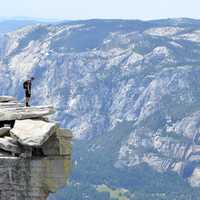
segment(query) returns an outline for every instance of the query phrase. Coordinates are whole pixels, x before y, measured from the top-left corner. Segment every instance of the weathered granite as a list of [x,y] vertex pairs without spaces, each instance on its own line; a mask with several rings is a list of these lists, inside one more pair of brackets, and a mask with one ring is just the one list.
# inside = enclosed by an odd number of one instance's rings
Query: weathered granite
[[11,153],[3,150],[1,148],[0,150],[0,157],[13,157]]
[[16,120],[14,128],[10,130],[11,135],[16,138],[20,144],[28,146],[40,146],[44,144],[52,134],[56,131],[57,125],[58,124],[43,121],[39,120],[33,120],[27,119],[29,120]]
[[8,135],[9,135],[10,128],[8,127],[4,127],[0,128],[0,137],[2,137]]
[[0,96],[0,102],[16,102],[16,98],[11,96]]
[[24,107],[6,108],[0,108],[0,121],[15,120],[31,119],[35,118],[39,118],[44,116],[49,115],[54,113],[54,110],[52,106],[36,106],[32,107]]
[[16,143],[14,139],[10,138],[11,139],[5,138],[0,138],[0,149],[2,149],[6,151],[18,154],[20,154],[22,151],[21,147]]
[[23,104],[16,102],[0,102],[0,109],[5,108],[14,108],[23,107]]
[[23,159],[16,157],[0,157],[0,199],[3,200],[46,200],[49,193],[54,192],[60,187],[66,184],[66,181],[70,171],[71,165],[70,157],[53,157],[41,158]]
[[45,116],[54,113],[53,107],[49,106],[23,107],[12,97],[3,96],[5,97],[0,97],[0,173],[0,200],[46,200],[49,193],[55,192],[60,187],[65,186],[71,166],[71,144],[72,134],[69,130],[61,129],[59,128],[57,123],[51,121]]
[[56,133],[51,136],[46,143],[42,146],[42,150],[45,156],[56,156],[60,155],[63,156],[70,155],[71,151],[69,143],[72,138],[72,134],[71,131],[64,129],[57,129]]
[[12,143],[18,145],[16,144],[20,145],[17,140],[17,139],[14,138],[10,136],[5,136],[2,138],[6,139]]

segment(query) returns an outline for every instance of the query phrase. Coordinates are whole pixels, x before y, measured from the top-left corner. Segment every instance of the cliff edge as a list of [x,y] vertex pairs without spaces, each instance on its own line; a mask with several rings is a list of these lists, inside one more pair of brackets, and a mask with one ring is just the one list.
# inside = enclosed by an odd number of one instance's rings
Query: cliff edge
[[70,170],[71,162],[71,145],[72,133],[68,130],[60,128],[58,124],[49,120],[47,116],[53,114],[54,110],[52,106],[23,107],[20,103],[18,103],[14,97],[6,96],[0,96],[0,200],[45,200],[49,194],[55,192],[60,187],[65,186]]

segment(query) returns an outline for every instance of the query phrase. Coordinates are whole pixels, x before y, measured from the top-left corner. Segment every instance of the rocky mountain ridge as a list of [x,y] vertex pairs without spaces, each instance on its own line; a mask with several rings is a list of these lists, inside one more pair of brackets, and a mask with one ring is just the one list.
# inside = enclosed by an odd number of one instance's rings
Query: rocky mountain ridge
[[[118,147],[114,164],[115,168],[130,168],[145,163],[160,172],[173,171],[187,179],[190,184],[195,187],[200,186],[199,175],[199,140],[200,70],[199,66],[200,46],[200,24],[198,20],[180,19],[144,22],[138,20],[97,20],[77,21],[51,25],[43,25],[29,26],[8,34],[2,49],[2,59],[0,67],[0,94],[16,95],[21,101],[23,97],[22,83],[28,76],[32,75],[36,77],[33,93],[33,104],[54,104],[56,108],[56,120],[60,121],[63,126],[70,128],[78,139],[92,139],[111,131],[121,123],[128,122],[132,123],[132,130],[124,135]],[[92,150],[102,148],[102,152],[105,147],[96,145]]]

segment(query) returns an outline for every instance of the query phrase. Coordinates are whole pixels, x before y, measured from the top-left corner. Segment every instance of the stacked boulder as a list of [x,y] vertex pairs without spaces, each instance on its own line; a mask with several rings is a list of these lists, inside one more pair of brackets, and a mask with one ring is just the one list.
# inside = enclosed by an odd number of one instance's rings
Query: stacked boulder
[[71,144],[72,134],[69,130],[59,128],[58,122],[51,122],[46,116],[53,114],[54,110],[52,106],[43,106],[25,107],[16,101],[15,97],[5,96],[0,96],[0,174],[2,178],[7,174],[5,178],[0,179],[0,200],[8,199],[25,200],[46,199],[50,192],[54,192],[60,187],[66,184],[66,179],[69,173],[70,169]]

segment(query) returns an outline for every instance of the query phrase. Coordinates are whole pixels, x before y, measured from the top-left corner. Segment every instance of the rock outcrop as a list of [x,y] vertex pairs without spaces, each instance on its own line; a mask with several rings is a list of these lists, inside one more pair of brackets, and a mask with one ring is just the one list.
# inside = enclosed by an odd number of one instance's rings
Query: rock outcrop
[[49,115],[54,113],[53,108],[54,107],[48,106],[38,106],[26,108],[27,107],[18,107],[19,105],[15,104],[17,105],[17,107],[5,108],[0,108],[0,121],[13,120],[18,120],[34,118],[38,118],[44,116]]
[[0,96],[0,200],[46,200],[49,193],[55,192],[60,187],[65,185],[70,169],[71,144],[72,134],[69,130],[61,129],[57,123],[48,121],[48,118],[44,118],[44,116],[54,113],[53,107],[50,106],[46,107],[31,107],[29,108],[23,107],[18,103],[14,97],[4,96]]
[[17,138],[18,142],[23,145],[30,146],[40,146],[44,144],[53,133],[55,133],[57,127],[56,123],[52,123],[39,120],[16,120],[14,128],[11,131],[11,135],[15,138]]
[[1,128],[0,129],[0,137],[5,136],[9,134],[10,128],[8,127],[3,127]]
[[11,103],[16,102],[16,98],[11,96],[0,96],[0,102],[13,102]]

